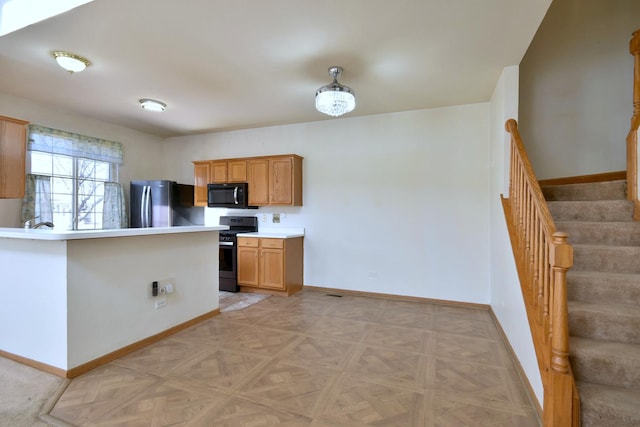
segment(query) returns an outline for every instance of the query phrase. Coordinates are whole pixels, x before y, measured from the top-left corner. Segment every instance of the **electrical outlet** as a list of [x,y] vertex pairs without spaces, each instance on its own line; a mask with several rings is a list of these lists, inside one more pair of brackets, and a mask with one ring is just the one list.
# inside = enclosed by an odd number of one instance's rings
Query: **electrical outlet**
[[280,223],[280,214],[276,213],[274,213],[272,217],[272,222],[275,223]]
[[166,306],[167,304],[166,298],[164,297],[161,298],[155,301],[155,308],[158,309]]
[[368,273],[368,277],[373,278],[377,278],[377,272],[373,271],[371,271]]
[[162,278],[157,283],[157,296],[165,296],[174,292],[176,288],[175,285],[176,278]]
[[268,219],[267,218],[267,214],[262,214],[262,222],[265,222],[266,223]]

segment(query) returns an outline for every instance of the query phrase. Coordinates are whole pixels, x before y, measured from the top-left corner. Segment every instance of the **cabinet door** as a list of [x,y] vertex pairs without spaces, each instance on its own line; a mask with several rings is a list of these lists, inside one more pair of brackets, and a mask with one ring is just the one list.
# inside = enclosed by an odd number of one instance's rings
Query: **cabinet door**
[[206,161],[207,162],[194,162],[194,180],[195,184],[194,193],[194,206],[207,206],[207,185],[209,182],[210,166],[210,162]]
[[227,177],[228,170],[227,169],[227,161],[222,161],[218,162],[214,161],[215,162],[211,162],[211,176],[210,174],[211,183],[224,183],[228,182]]
[[228,182],[234,183],[241,182],[247,182],[247,162],[244,160],[231,160],[233,161],[228,161],[227,166],[228,177]]
[[258,268],[259,256],[258,258],[259,249],[251,247],[238,247],[237,252],[237,280],[240,285],[253,286],[258,286],[258,281],[259,277],[258,272]]
[[284,251],[280,249],[262,248],[260,254],[260,286],[264,288],[277,289],[285,289],[284,272]]
[[292,190],[293,164],[292,158],[278,158],[270,159],[269,202],[270,204],[279,205],[289,205],[293,204]]
[[23,198],[25,189],[25,167],[26,145],[26,130],[25,126],[28,122],[2,117],[0,117],[0,198]]
[[269,205],[269,161],[266,159],[256,159],[247,161],[247,170],[249,205],[254,206]]

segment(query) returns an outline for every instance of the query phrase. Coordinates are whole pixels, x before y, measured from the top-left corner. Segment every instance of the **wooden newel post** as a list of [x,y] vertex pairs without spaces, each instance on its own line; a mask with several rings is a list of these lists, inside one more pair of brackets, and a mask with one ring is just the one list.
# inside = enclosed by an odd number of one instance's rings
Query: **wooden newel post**
[[556,231],[553,235],[553,242],[550,249],[550,256],[554,278],[552,320],[550,379],[549,389],[544,392],[550,395],[545,397],[545,426],[551,426],[558,427],[572,425],[573,383],[570,373],[568,339],[568,319],[566,274],[568,269],[573,266],[573,247],[567,243],[568,234]]
[[551,257],[554,279],[553,302],[554,306],[552,324],[552,347],[551,368],[554,372],[564,374],[569,372],[568,345],[568,320],[566,272],[573,264],[573,247],[567,243],[568,234],[556,231],[553,235],[553,243],[551,249]]

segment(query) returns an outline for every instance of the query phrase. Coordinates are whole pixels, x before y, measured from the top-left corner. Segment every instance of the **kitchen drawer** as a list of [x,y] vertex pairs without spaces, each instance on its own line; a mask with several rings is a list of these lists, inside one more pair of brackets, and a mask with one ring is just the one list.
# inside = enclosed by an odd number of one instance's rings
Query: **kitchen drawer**
[[239,247],[253,247],[257,248],[259,245],[259,239],[255,238],[248,238],[238,237],[237,239],[237,243]]
[[269,238],[267,239],[260,239],[260,244],[262,248],[284,249],[284,240],[282,239],[275,239]]

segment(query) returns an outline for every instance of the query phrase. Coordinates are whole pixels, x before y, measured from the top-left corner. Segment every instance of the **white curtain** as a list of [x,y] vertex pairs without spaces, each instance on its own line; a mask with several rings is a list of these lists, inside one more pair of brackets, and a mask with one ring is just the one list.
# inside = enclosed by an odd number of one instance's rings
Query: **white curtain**
[[104,183],[104,192],[102,229],[111,229],[128,228],[128,221],[124,196],[124,189],[122,184],[110,182]]
[[25,195],[23,200],[21,220],[23,224],[30,220],[32,225],[38,222],[52,222],[53,218],[52,213],[51,190],[51,176],[26,174]]

